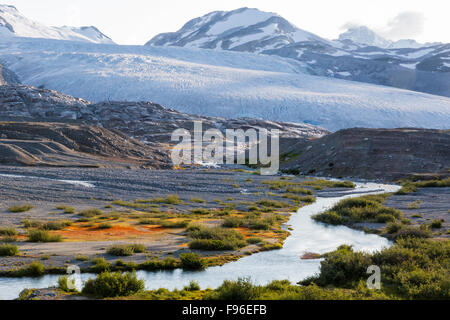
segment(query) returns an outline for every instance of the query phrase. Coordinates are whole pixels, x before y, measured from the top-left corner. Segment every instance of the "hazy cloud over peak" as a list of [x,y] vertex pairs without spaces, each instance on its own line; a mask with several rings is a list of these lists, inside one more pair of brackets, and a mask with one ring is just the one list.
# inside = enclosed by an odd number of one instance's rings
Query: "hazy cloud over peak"
[[407,11],[399,14],[395,17],[389,21],[386,27],[382,29],[382,34],[386,37],[394,40],[408,38],[413,38],[418,36],[424,31],[425,21],[425,16],[421,12]]

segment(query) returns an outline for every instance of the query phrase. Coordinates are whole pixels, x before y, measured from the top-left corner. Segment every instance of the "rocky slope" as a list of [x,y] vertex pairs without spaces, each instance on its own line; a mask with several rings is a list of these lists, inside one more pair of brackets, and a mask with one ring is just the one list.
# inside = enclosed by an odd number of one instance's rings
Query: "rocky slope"
[[1,64],[0,65],[0,85],[13,84],[19,84],[20,82],[18,78],[13,72],[6,68]]
[[279,129],[282,137],[301,138],[318,137],[328,133],[328,131],[308,124],[286,123],[261,120],[248,118],[236,119],[197,116],[178,112],[150,102],[104,102],[96,104],[80,99],[49,90],[20,85],[10,85],[8,86],[0,86],[0,117],[5,120],[61,121],[79,123],[100,126],[111,129],[116,129],[139,140],[153,145],[164,144],[170,142],[172,132],[177,129],[182,128],[189,130],[193,129],[193,121],[202,121],[204,129],[217,128],[223,132],[227,129],[240,129],[258,128]]
[[54,123],[7,122],[0,122],[0,164],[5,165],[70,167],[90,167],[94,168],[101,167],[109,168],[124,167],[136,167],[156,169],[163,168],[170,168],[170,160],[167,154],[155,148],[150,147],[126,136],[118,131],[83,125]]
[[298,143],[291,151],[282,167],[286,170],[291,170],[306,174],[334,177],[351,177],[369,179],[380,179],[393,181],[417,173],[446,173],[450,168],[450,130],[404,129],[348,129],[304,143]]

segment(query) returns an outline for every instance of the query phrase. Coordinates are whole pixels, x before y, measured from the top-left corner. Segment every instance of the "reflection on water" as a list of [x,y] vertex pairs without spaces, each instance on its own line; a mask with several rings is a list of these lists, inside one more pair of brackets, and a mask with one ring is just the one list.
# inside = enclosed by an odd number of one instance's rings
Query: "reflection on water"
[[[325,253],[333,250],[343,244],[353,245],[356,250],[371,252],[390,246],[390,242],[385,238],[375,235],[370,235],[341,226],[326,226],[315,222],[311,219],[312,215],[322,212],[345,198],[359,196],[355,194],[337,198],[318,198],[316,203],[300,209],[297,213],[293,214],[289,223],[293,230],[281,250],[265,252],[246,257],[238,261],[230,263],[220,267],[214,267],[198,272],[189,272],[181,270],[154,272],[138,271],[138,277],[145,280],[147,289],[167,288],[172,289],[181,289],[192,280],[197,281],[202,288],[216,288],[225,280],[232,280],[241,277],[250,277],[256,284],[266,284],[273,280],[290,280],[293,284],[319,272],[320,260],[300,260],[301,255],[306,252]],[[0,278],[0,299],[15,299],[23,288],[44,288],[56,285],[58,276],[50,275],[37,279],[24,278],[20,279]],[[397,186],[371,184],[358,184],[358,191],[375,193],[384,192],[394,192],[398,190]],[[86,274],[81,277],[85,280],[95,276]]]

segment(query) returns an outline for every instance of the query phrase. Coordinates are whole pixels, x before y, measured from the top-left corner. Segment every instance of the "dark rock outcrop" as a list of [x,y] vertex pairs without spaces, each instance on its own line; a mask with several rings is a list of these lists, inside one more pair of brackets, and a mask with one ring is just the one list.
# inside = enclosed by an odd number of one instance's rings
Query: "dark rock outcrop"
[[322,138],[313,140],[307,143],[299,142],[296,147],[290,150],[290,154],[282,165],[283,170],[295,171],[305,174],[312,174],[320,176],[339,177],[349,177],[369,179],[379,179],[392,181],[409,176],[415,173],[419,174],[428,173],[443,173],[448,172],[450,165],[450,130],[406,129],[366,129],[354,128],[340,131]]

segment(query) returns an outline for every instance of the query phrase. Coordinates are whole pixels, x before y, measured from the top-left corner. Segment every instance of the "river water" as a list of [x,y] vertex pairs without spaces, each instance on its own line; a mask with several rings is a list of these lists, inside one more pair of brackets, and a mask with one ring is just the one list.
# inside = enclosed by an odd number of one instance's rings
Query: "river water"
[[[203,271],[195,272],[179,270],[171,271],[151,272],[141,271],[137,272],[138,277],[145,280],[147,289],[167,288],[171,289],[181,289],[192,280],[197,281],[202,288],[215,288],[221,285],[224,280],[235,280],[241,277],[250,277],[255,284],[266,284],[274,280],[290,280],[293,284],[319,272],[321,260],[301,260],[300,258],[305,252],[324,253],[332,251],[342,244],[354,245],[355,250],[361,251],[372,252],[380,250],[391,245],[387,239],[376,235],[367,234],[342,226],[326,226],[313,221],[310,216],[324,211],[343,199],[368,193],[372,194],[388,192],[397,192],[399,186],[370,183],[363,184],[359,183],[356,190],[350,190],[351,194],[336,198],[318,198],[316,203],[302,208],[292,216],[288,224],[293,229],[284,246],[281,250],[262,252],[219,267],[212,267]],[[0,300],[15,299],[24,288],[46,288],[57,285],[58,275],[48,275],[38,278],[0,278]],[[81,274],[81,282],[96,276],[91,274]]]

